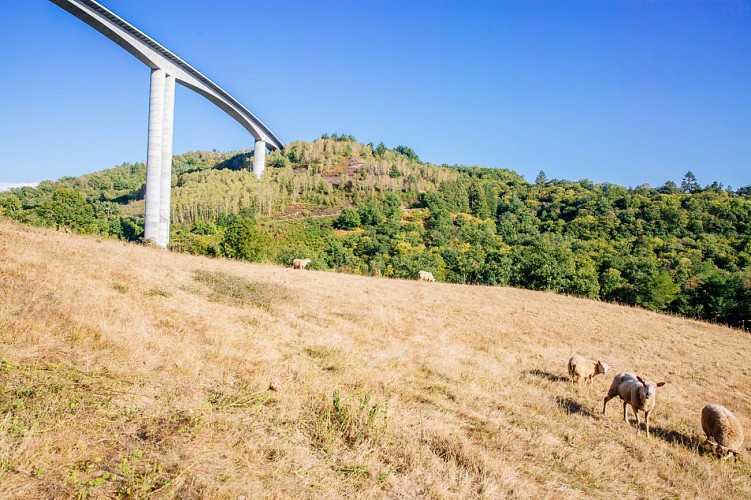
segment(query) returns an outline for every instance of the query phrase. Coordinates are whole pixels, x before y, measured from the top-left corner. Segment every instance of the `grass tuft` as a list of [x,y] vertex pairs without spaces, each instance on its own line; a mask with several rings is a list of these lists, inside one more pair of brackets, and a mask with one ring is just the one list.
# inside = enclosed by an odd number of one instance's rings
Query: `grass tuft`
[[276,284],[251,281],[245,278],[227,273],[196,270],[193,278],[200,283],[208,286],[212,291],[209,300],[240,306],[249,305],[269,311],[278,303],[289,299],[289,293],[284,287]]
[[384,437],[387,425],[387,409],[385,404],[373,399],[372,395],[368,393],[363,395],[351,402],[344,400],[339,391],[335,390],[330,397],[325,397],[315,400],[310,404],[307,429],[314,444],[328,454],[334,454],[341,448],[353,448],[367,441],[376,441]]

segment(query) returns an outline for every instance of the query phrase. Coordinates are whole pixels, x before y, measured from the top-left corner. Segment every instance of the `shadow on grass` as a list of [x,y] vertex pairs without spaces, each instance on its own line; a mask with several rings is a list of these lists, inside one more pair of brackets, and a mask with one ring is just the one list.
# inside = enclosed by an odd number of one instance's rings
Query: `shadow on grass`
[[569,378],[547,372],[542,370],[534,369],[535,370],[530,370],[525,373],[527,373],[538,377],[543,378],[552,382],[568,382]]
[[576,401],[570,398],[556,397],[556,402],[560,408],[561,408],[569,414],[577,414],[589,417],[595,418],[598,416],[590,410],[586,408]]
[[[673,444],[679,444],[691,450],[698,450],[701,443],[697,440],[696,436],[690,436],[672,429],[668,429],[657,426],[650,426],[650,434],[651,434]],[[642,421],[641,430],[643,431],[646,429]]]

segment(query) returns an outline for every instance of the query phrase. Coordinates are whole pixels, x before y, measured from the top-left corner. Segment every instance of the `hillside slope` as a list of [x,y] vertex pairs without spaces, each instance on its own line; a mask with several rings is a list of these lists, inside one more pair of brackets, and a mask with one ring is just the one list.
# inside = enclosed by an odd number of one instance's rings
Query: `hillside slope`
[[[746,442],[743,462],[723,462],[699,453],[701,407],[710,401],[731,408],[750,434],[751,336],[740,331],[609,304],[510,288],[425,283],[290,269],[170,253],[137,245],[40,229],[0,221],[0,481],[0,497],[115,496],[199,497],[414,496],[559,497],[751,497],[751,473]],[[577,390],[564,380],[566,359],[575,352],[602,359],[618,370],[631,370],[667,385],[660,389],[649,440],[621,421],[621,403],[611,403],[606,418],[600,414],[610,376],[596,378],[593,391]]]
[[[268,167],[260,180],[253,174],[251,153],[191,152],[173,156],[170,250],[200,255],[238,258],[251,262],[290,265],[293,258],[311,258],[310,268],[381,277],[416,278],[419,270],[430,270],[439,282],[511,286],[603,300],[751,330],[751,185],[734,190],[715,182],[701,187],[689,171],[679,187],[673,181],[655,189],[646,185],[631,188],[588,181],[549,180],[542,171],[533,184],[506,169],[459,166],[439,166],[421,162],[411,148],[357,143],[352,136],[324,136],[312,142],[297,141],[268,156]],[[0,193],[0,215],[37,226],[138,242],[144,235],[145,164],[124,164],[98,172]]]

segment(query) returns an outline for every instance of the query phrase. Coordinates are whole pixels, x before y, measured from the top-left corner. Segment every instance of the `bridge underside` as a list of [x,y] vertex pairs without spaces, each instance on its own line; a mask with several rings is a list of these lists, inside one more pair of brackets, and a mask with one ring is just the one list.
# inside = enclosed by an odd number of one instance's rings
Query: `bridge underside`
[[283,144],[267,127],[246,108],[216,84],[152,39],[94,0],[50,0],[105,35],[151,68],[146,190],[145,229],[144,238],[151,240],[161,247],[165,247],[169,244],[170,217],[171,171],[175,82],[179,83],[203,96],[216,105],[248,130],[255,139],[253,171],[259,179],[264,171],[266,149],[283,149]]

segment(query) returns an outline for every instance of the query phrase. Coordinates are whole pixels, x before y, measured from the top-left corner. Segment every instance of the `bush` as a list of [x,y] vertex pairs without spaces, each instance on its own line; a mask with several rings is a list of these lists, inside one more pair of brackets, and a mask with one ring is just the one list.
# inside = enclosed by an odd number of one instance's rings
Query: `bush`
[[339,216],[334,220],[333,226],[338,229],[351,230],[360,227],[361,223],[360,217],[358,211],[354,209],[350,208],[345,208]]
[[268,233],[256,227],[255,222],[249,218],[241,217],[229,225],[220,244],[220,248],[223,255],[230,258],[247,260],[253,262],[261,262],[267,259],[271,252],[271,247],[272,241]]

